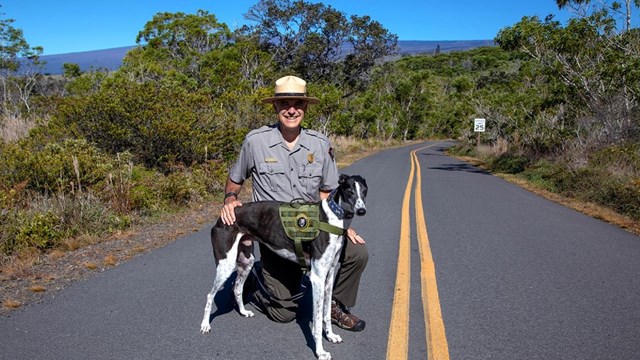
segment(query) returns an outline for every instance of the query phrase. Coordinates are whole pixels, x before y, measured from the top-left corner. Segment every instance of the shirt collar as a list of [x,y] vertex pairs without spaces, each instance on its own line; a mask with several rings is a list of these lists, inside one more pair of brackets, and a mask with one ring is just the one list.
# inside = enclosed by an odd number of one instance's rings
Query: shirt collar
[[[269,141],[269,147],[273,147],[280,144],[284,144],[284,140],[279,130],[279,123],[273,124],[273,129],[270,134]],[[296,144],[310,151],[309,141],[309,137],[306,132],[306,128],[302,127],[298,140]]]

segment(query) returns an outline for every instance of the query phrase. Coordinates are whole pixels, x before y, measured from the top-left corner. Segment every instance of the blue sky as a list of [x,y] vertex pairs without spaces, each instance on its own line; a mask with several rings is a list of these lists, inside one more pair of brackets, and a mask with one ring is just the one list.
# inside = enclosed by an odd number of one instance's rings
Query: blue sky
[[[68,0],[49,1],[45,0],[0,0],[0,12],[4,13],[3,18],[15,19],[13,26],[23,30],[25,38],[31,46],[43,46],[45,55],[104,49],[134,45],[137,34],[157,12],[175,12],[194,13],[199,9],[207,10],[233,29],[245,23],[242,15],[259,0]],[[569,14],[556,8],[555,0],[439,0],[327,0],[322,2],[350,15],[367,15],[383,24],[390,32],[398,35],[400,40],[474,40],[493,39],[500,29],[515,24],[524,16],[536,15],[542,18],[551,13],[556,14],[558,20],[564,21]]]

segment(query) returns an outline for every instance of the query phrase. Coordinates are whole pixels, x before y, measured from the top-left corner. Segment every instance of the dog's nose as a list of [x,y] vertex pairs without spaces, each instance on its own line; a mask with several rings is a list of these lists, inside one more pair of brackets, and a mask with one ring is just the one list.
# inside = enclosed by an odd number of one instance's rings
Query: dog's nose
[[361,208],[356,210],[356,213],[358,216],[362,216],[366,214],[366,210],[365,208]]

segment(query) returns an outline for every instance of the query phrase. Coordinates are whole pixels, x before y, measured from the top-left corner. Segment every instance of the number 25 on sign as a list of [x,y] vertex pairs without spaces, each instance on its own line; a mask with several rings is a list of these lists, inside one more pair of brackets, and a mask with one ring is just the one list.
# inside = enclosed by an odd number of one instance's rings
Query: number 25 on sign
[[484,118],[477,118],[475,119],[474,120],[474,132],[485,132],[485,124],[486,122]]

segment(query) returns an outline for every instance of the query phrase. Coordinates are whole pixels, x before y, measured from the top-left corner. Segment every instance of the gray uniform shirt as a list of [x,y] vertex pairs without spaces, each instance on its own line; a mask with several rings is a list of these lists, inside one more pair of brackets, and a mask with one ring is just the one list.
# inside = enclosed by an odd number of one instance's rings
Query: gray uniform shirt
[[302,129],[298,140],[293,149],[288,148],[276,124],[271,126],[264,126],[250,132],[245,138],[238,158],[231,170],[229,176],[234,183],[243,183],[247,178],[252,177],[253,183],[253,201],[259,201],[272,200],[289,202],[295,199],[301,199],[306,202],[319,202],[319,190],[330,191],[337,187],[339,175],[328,138],[320,133],[312,130]]

